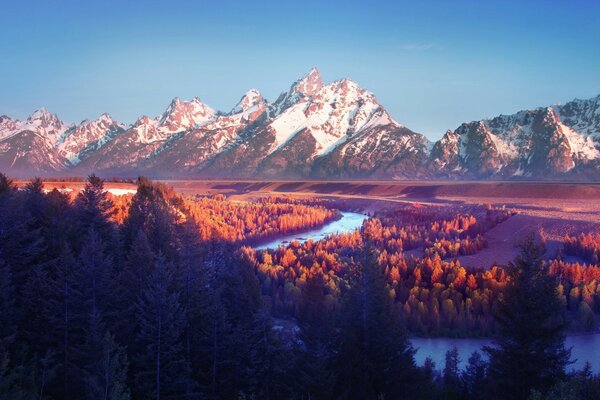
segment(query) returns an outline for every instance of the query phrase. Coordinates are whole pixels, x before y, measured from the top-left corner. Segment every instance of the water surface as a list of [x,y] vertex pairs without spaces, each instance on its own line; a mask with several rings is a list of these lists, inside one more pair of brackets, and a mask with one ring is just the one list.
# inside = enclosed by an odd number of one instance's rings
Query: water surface
[[275,249],[281,245],[287,245],[289,242],[294,241],[304,242],[310,238],[314,241],[322,239],[328,235],[339,233],[351,232],[362,226],[363,221],[369,217],[367,215],[351,212],[341,212],[342,216],[340,219],[328,223],[321,227],[306,231],[283,236],[264,244],[259,245],[254,248],[258,250]]
[[[423,365],[425,358],[429,357],[435,362],[437,369],[444,369],[445,357],[446,352],[456,346],[459,354],[460,364],[460,368],[464,368],[468,361],[468,359],[474,351],[478,351],[483,354],[481,350],[482,346],[491,344],[490,340],[486,339],[466,339],[444,338],[412,338],[411,341],[416,350],[415,359],[418,365]],[[580,369],[584,366],[586,360],[590,362],[595,373],[600,373],[600,334],[592,334],[590,335],[567,336],[566,341],[566,348],[572,347],[572,355],[571,360],[576,362],[568,367],[575,370]]]

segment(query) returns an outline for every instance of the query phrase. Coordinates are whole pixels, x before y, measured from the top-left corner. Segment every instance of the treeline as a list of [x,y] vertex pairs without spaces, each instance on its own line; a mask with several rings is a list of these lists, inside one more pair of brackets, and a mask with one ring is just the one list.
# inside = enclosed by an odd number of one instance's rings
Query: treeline
[[582,233],[578,236],[572,236],[566,235],[563,241],[565,254],[579,257],[590,263],[599,264],[600,262],[600,233],[592,233],[584,234]]
[[364,229],[373,239],[378,248],[391,252],[401,252],[422,249],[424,254],[429,255],[438,254],[443,258],[447,258],[473,254],[488,245],[482,234],[512,216],[514,212],[501,208],[474,206],[468,207],[462,211],[458,211],[452,208],[410,206],[389,211],[377,213],[365,224]]
[[296,200],[277,197],[264,197],[255,202],[239,201],[231,201],[221,194],[209,197],[197,196],[186,198],[183,212],[199,222],[201,239],[207,240],[217,239],[248,244],[255,244],[282,235],[321,226],[326,223],[340,218],[340,212],[326,207],[321,203],[312,199]]
[[[503,268],[493,267],[489,270],[468,270],[457,261],[444,261],[438,256],[419,258],[412,257],[406,258],[400,253],[390,253],[376,250],[376,266],[385,279],[387,290],[397,313],[401,316],[410,332],[425,336],[489,336],[495,332],[493,310],[508,280]],[[330,318],[334,318],[339,306],[341,295],[349,285],[350,273],[359,261],[363,237],[357,232],[352,234],[338,235],[317,242],[293,243],[286,248],[282,247],[272,252],[263,251],[257,252],[249,248],[244,248],[243,253],[250,264],[255,266],[263,293],[269,297],[275,314],[294,317],[302,321],[301,305],[310,289],[306,284],[312,276],[323,281],[325,303],[322,311]]]
[[563,303],[571,313],[577,317],[573,318],[578,322],[580,330],[591,332],[596,330],[598,326],[597,319],[595,314],[600,314],[600,265],[589,265],[576,263],[570,263],[559,260],[553,260],[549,262],[549,274],[559,277],[559,293]]
[[[220,240],[242,244],[257,244],[279,236],[318,227],[341,217],[340,212],[325,206],[323,202],[316,199],[293,199],[269,196],[261,198],[254,202],[246,201],[231,201],[221,194],[209,196],[181,196],[172,189],[161,183],[154,183],[162,192],[166,200],[181,219],[191,218],[197,222],[200,238],[205,241],[212,240]],[[113,204],[114,210],[111,219],[119,224],[125,223],[133,195],[114,196],[109,194]]]

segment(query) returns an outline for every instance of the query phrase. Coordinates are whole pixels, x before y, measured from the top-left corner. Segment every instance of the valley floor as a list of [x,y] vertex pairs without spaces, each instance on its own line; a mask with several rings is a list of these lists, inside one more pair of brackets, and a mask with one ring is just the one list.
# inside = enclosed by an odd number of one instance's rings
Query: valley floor
[[179,193],[224,194],[233,199],[245,200],[272,195],[324,197],[342,200],[349,209],[369,213],[392,209],[400,203],[419,203],[425,205],[452,206],[487,204],[502,206],[516,211],[518,215],[495,227],[485,234],[489,247],[473,255],[460,257],[461,264],[466,266],[491,265],[495,262],[504,264],[514,259],[518,251],[514,244],[529,231],[542,231],[547,242],[548,256],[553,258],[561,247],[564,236],[592,232],[600,232],[600,184],[537,182],[418,182],[372,181],[322,182],[292,181],[246,181],[174,180],[165,182]]

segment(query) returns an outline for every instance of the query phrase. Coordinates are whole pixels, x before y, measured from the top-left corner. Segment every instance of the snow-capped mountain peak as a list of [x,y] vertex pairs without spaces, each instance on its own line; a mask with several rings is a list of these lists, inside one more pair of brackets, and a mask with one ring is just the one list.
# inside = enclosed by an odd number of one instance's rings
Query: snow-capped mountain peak
[[244,94],[236,105],[227,115],[232,116],[237,115],[240,121],[246,121],[250,122],[253,121],[265,112],[267,107],[267,103],[261,94],[257,89],[250,89]]
[[[273,152],[279,149],[298,133],[307,129],[316,142],[312,157],[322,156],[330,152],[336,147],[360,133],[366,128],[370,129],[385,125],[394,125],[394,129],[402,127],[394,121],[377,101],[372,93],[360,87],[356,82],[346,79],[342,79],[321,87],[309,97],[303,98],[288,108],[275,118],[270,125],[275,135],[275,139],[269,151]],[[310,72],[307,77],[311,76]]]
[[256,89],[250,89],[244,94],[240,100],[236,105],[230,112],[230,114],[236,114],[247,110],[254,106],[264,102],[264,100],[260,92]]
[[11,118],[3,114],[0,118],[0,140],[10,136],[18,131],[23,122]]
[[599,180],[600,166],[600,96],[585,100],[576,99],[565,104],[520,111],[516,113],[463,123],[455,131],[448,131],[435,143],[396,122],[377,100],[375,95],[350,79],[341,79],[325,85],[318,70],[314,68],[294,83],[270,105],[256,89],[249,89],[229,112],[216,112],[197,98],[185,101],[175,97],[163,113],[155,118],[143,116],[129,127],[119,123],[106,113],[93,120],[85,120],[77,125],[68,126],[43,107],[22,121],[5,116],[0,116],[0,168],[11,172],[18,171],[50,173],[76,167],[78,172],[107,171],[118,173],[144,172],[154,175],[200,174],[204,176],[251,177],[351,178],[364,177],[391,178],[501,178],[589,177]]
[[182,101],[176,96],[172,101],[165,112],[162,115],[159,121],[159,127],[162,132],[169,133],[173,133],[187,130],[198,126],[215,118],[215,111],[203,103],[196,97],[189,101]]
[[277,116],[287,109],[296,104],[303,99],[314,95],[324,87],[319,69],[313,67],[310,71],[295,82],[294,83],[287,92],[281,93],[277,100],[269,106],[269,114],[272,116]]
[[314,66],[310,71],[293,84],[291,90],[294,92],[299,93],[305,96],[312,96],[323,87],[323,83],[321,75],[319,70]]
[[84,158],[89,155],[89,153],[98,149],[113,139],[118,134],[125,131],[125,125],[115,120],[108,114],[104,113],[94,120],[85,120],[80,125],[70,129],[65,132],[58,145],[59,154],[67,159],[74,165],[78,164]]
[[58,118],[56,114],[49,112],[46,108],[42,107],[31,114],[19,129],[24,130],[30,130],[42,136],[54,144],[56,144],[67,130],[72,127],[66,124]]

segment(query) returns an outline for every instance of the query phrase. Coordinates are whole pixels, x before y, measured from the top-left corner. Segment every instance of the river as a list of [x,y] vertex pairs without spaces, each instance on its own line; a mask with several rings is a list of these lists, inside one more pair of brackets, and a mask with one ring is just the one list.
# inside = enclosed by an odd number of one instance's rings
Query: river
[[[456,346],[459,354],[460,364],[460,368],[464,368],[471,354],[475,351],[481,352],[481,346],[492,344],[489,339],[465,339],[443,338],[412,338],[411,341],[416,350],[415,359],[418,365],[422,365],[428,356],[435,362],[437,369],[444,369],[446,352]],[[572,347],[572,355],[571,360],[575,362],[567,368],[571,369],[581,369],[584,365],[586,361],[590,362],[595,373],[600,373],[600,334],[569,336],[566,339],[566,348]]]
[[361,227],[364,220],[368,218],[366,215],[352,212],[341,212],[342,216],[341,218],[324,225],[322,227],[306,231],[280,237],[267,243],[256,246],[255,249],[259,250],[272,249],[276,249],[281,245],[285,245],[294,240],[301,242],[301,243],[309,239],[316,241],[322,239],[328,235],[338,233],[352,232],[356,229]]
[[[417,351],[415,357],[417,364],[422,365],[426,357],[430,357],[435,363],[438,369],[443,369],[445,361],[446,352],[456,346],[459,353],[460,365],[463,369],[473,351],[481,351],[481,347],[490,344],[490,340],[484,339],[425,338],[412,338],[411,342]],[[307,231],[284,236],[261,245],[254,247],[258,250],[275,249],[281,245],[285,245],[294,240],[303,242],[309,239],[318,240],[328,235],[338,233],[351,232],[360,227],[367,216],[363,214],[350,212],[342,212],[342,216],[339,220],[333,221],[321,227]],[[592,364],[593,371],[600,374],[600,334],[568,336],[566,342],[567,347],[572,347],[572,360],[576,361],[568,368],[573,369],[581,369],[586,360]]]

